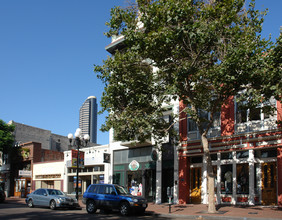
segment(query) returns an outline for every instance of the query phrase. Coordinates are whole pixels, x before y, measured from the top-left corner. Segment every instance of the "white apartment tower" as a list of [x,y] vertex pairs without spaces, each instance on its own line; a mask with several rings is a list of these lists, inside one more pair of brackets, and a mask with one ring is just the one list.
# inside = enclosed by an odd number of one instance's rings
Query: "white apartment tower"
[[93,143],[97,143],[97,104],[96,97],[94,96],[89,96],[82,105],[80,109],[79,118],[79,127],[82,131],[82,135],[88,134],[90,137],[90,142]]

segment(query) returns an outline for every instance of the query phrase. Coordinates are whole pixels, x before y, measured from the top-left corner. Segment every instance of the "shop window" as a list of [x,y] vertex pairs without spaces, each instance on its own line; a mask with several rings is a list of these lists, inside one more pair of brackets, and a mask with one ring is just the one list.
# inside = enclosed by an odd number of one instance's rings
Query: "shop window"
[[233,178],[232,165],[222,165],[221,168],[221,193],[224,194],[232,194]]
[[237,167],[237,193],[240,194],[249,194],[249,165],[247,164],[237,164],[236,169]]
[[228,159],[232,159],[233,157],[232,156],[232,152],[229,152],[225,153],[221,153],[221,160]]
[[202,163],[203,161],[203,157],[201,156],[197,156],[195,157],[191,157],[191,163]]
[[237,159],[248,158],[249,156],[249,151],[239,151],[236,153],[236,157]]

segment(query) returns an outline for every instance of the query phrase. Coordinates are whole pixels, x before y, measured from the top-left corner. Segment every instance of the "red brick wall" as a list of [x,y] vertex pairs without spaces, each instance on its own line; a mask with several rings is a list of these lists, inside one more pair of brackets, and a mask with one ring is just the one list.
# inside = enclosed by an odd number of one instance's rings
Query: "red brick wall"
[[[179,117],[179,129],[180,141],[187,141],[187,114],[183,112],[182,112]],[[179,112],[180,112],[187,106],[182,102],[184,101],[180,101],[179,104]]]
[[282,103],[278,101],[277,102],[277,120],[281,122],[281,123],[277,126],[282,127]]
[[234,110],[234,98],[232,97],[230,97],[225,104],[224,103],[221,109],[221,135],[224,136],[228,136],[234,134],[235,124],[234,126],[235,121]]
[[189,203],[190,193],[190,167],[189,158],[187,157],[179,157],[179,204],[185,204]]
[[278,172],[277,176],[278,184],[277,182],[278,189],[277,194],[278,192],[278,206],[282,207],[282,147],[278,148],[277,149],[277,168]]

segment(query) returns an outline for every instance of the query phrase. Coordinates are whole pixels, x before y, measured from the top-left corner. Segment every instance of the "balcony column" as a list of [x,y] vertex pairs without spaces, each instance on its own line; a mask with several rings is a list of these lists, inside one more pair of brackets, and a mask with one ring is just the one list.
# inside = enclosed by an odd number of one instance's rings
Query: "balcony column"
[[156,200],[156,204],[161,204],[162,198],[162,151],[160,150],[158,150],[158,158],[156,162]]

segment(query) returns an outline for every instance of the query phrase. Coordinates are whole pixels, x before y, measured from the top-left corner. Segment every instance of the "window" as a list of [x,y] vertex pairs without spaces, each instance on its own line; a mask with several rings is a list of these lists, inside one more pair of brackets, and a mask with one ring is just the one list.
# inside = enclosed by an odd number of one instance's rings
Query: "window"
[[240,194],[249,194],[249,165],[247,164],[237,164],[237,193]]
[[104,194],[105,192],[105,186],[103,185],[99,185],[99,189],[98,187],[97,191],[99,194]]
[[268,149],[264,150],[255,150],[255,157],[258,158],[264,158],[277,157],[277,150],[275,149]]
[[240,151],[236,153],[236,157],[237,159],[244,158],[248,158],[249,156],[249,151]]
[[232,194],[233,178],[232,165],[222,165],[221,168],[221,193],[224,194]]
[[113,187],[114,186],[105,186],[105,194],[110,194],[115,193],[115,191]]
[[224,159],[232,159],[232,152],[228,152],[226,153],[221,153],[221,157],[222,161]]
[[210,155],[211,157],[212,162],[213,161],[217,160],[217,154],[212,154]]
[[202,163],[203,159],[203,157],[201,156],[197,156],[195,157],[191,157],[191,163]]
[[92,187],[91,185],[88,191],[88,192],[95,193],[97,192],[97,186],[96,185],[92,185]]
[[197,131],[198,130],[196,122],[190,118],[188,118],[188,132],[191,131]]

